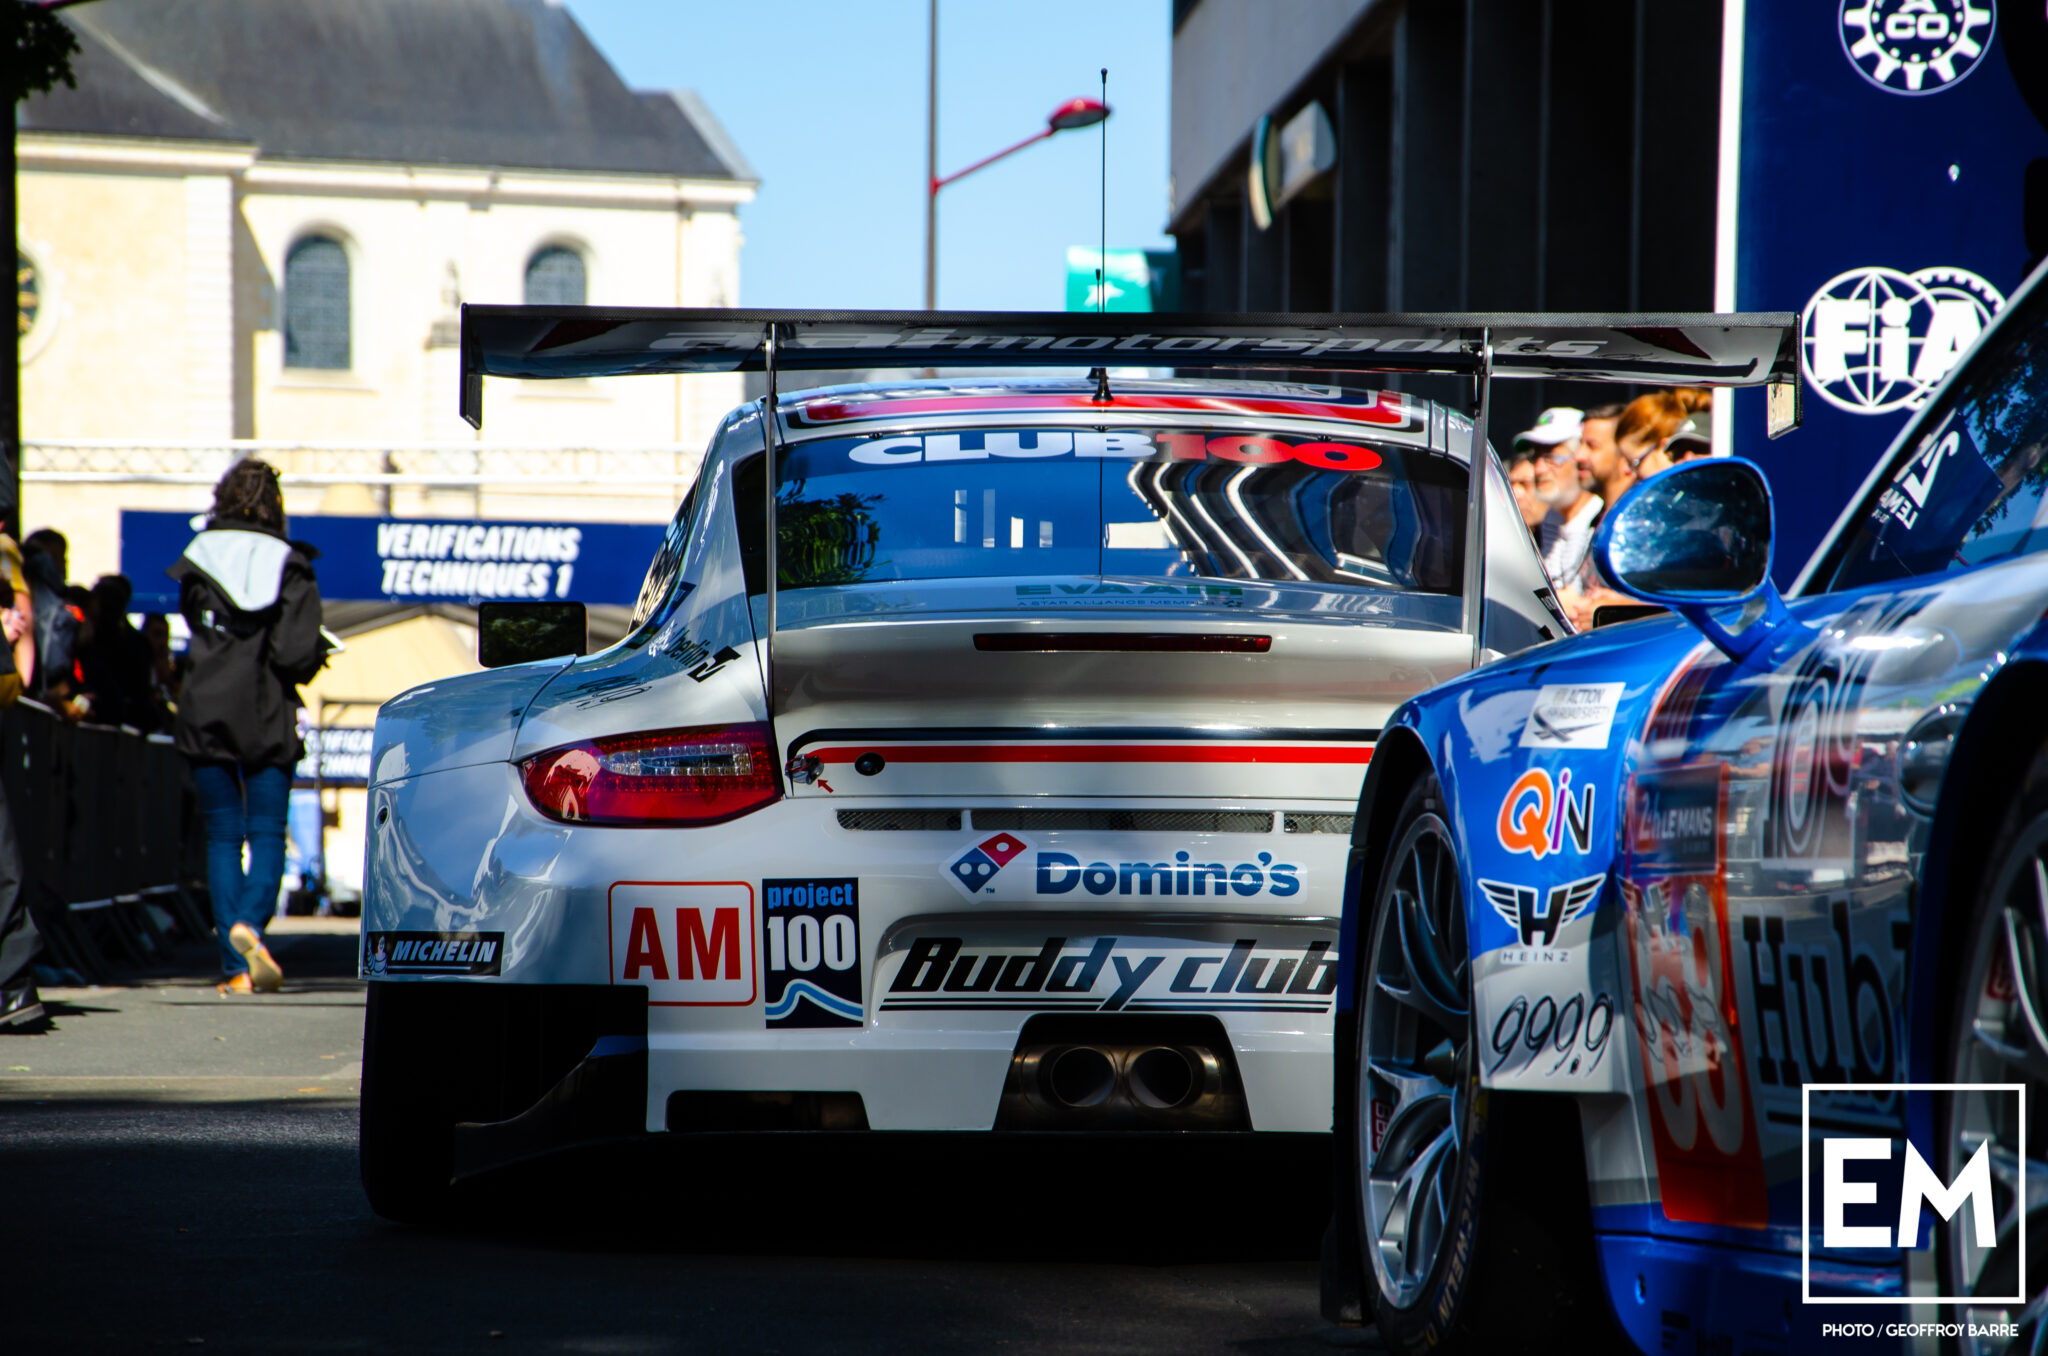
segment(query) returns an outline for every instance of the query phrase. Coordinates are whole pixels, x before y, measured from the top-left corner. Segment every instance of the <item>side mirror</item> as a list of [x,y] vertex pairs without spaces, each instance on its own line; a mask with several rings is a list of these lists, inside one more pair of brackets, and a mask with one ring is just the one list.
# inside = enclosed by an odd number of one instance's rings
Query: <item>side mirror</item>
[[[1640,600],[1677,611],[1733,659],[1743,659],[1774,630],[1791,620],[1770,578],[1772,559],[1772,501],[1764,475],[1751,462],[1732,458],[1703,458],[1684,463],[1637,485],[1604,518],[1594,544],[1596,563],[1615,588]],[[1747,624],[1732,632],[1714,615],[1716,610],[1744,606]]]
[[485,601],[478,604],[478,663],[487,669],[565,656],[580,656],[588,651],[586,606],[580,602]]

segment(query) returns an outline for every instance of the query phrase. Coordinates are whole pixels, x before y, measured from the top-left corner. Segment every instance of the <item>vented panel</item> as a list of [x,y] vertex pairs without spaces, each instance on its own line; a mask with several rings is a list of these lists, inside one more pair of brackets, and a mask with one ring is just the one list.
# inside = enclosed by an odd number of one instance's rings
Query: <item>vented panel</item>
[[1287,812],[1284,816],[1284,832],[1310,834],[1338,834],[1349,836],[1353,830],[1355,816],[1351,814],[1327,813]]
[[887,809],[838,810],[837,819],[841,828],[854,831],[938,831],[959,830],[962,826],[962,812],[956,809],[931,809],[899,808]]
[[1272,831],[1273,815],[1269,812],[1161,809],[1044,809],[974,810],[974,829],[1003,829],[1020,832],[1058,830],[1125,832],[1266,834]]

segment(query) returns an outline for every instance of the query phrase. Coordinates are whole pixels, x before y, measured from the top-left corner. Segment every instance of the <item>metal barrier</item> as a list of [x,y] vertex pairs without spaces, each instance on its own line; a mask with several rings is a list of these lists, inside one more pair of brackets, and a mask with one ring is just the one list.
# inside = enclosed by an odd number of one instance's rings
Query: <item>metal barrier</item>
[[27,903],[52,959],[99,983],[109,978],[113,955],[136,967],[170,959],[170,946],[150,905],[163,909],[179,929],[195,938],[210,936],[211,923],[186,886],[203,878],[203,839],[188,769],[169,737],[104,726],[68,724],[50,709],[28,698],[0,712],[0,779],[19,839]]

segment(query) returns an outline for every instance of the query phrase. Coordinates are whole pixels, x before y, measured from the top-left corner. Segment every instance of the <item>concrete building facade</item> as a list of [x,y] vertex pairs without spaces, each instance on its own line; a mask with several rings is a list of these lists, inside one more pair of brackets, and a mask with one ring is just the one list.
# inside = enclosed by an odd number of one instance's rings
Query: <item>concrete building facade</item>
[[[1185,306],[1192,311],[1713,310],[1723,12],[1720,0],[1289,0],[1177,0],[1173,7],[1170,229],[1181,249]],[[1546,404],[1614,398],[1559,383],[1499,383],[1491,432],[1499,446]],[[1251,181],[1255,149],[1276,193],[1263,205]]]
[[[753,173],[708,109],[689,91],[630,91],[562,8],[539,0],[297,0],[289,6],[214,0],[105,0],[64,13],[81,40],[77,86],[27,100],[17,115],[25,524],[66,530],[79,578],[114,568],[117,507],[202,508],[206,483],[245,449],[271,456],[287,474],[288,508],[652,521],[666,517],[714,424],[743,394],[737,376],[499,383],[488,444],[456,415],[458,308],[462,302],[578,301],[657,306],[737,305],[742,237],[735,210],[753,196]],[[362,490],[302,477],[362,472]]]

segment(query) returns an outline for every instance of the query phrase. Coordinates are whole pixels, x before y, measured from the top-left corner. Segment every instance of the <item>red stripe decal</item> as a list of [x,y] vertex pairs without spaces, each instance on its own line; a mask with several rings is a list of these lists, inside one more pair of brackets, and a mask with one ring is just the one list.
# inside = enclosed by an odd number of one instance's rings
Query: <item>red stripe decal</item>
[[1050,743],[968,746],[889,746],[867,745],[824,748],[810,751],[826,763],[850,763],[863,753],[876,752],[892,763],[1136,763],[1344,765],[1370,763],[1373,746],[1163,745],[1083,745]]
[[1394,427],[1411,422],[1404,398],[1397,393],[1380,393],[1372,403],[1341,404],[1253,397],[1123,394],[1104,406],[1085,394],[1070,394],[1024,394],[976,397],[949,396],[848,401],[814,400],[801,406],[801,417],[806,422],[823,423],[918,414],[945,414],[976,411],[1008,411],[1013,412],[1122,409],[1231,414],[1259,414],[1281,417],[1329,419]]

